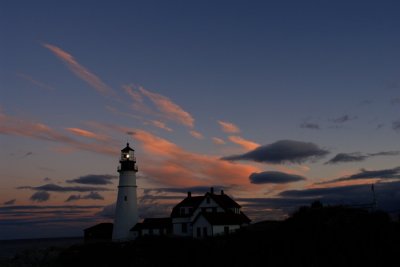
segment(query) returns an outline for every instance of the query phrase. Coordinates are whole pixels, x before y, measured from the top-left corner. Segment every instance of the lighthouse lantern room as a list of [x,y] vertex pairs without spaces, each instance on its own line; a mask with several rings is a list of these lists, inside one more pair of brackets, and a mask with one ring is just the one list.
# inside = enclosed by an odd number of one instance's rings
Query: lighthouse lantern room
[[136,163],[136,159],[134,155],[134,151],[127,142],[127,146],[121,150],[121,157],[119,162],[120,164],[118,168],[119,176],[118,192],[114,222],[113,233],[113,241],[125,241],[130,239],[130,230],[138,221],[137,196],[136,173],[138,170]]

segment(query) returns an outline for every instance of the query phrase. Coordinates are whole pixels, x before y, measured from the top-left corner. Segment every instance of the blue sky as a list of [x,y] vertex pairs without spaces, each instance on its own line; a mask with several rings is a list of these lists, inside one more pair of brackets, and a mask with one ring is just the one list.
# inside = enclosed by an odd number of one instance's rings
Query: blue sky
[[[115,200],[116,178],[94,190],[78,191],[66,187],[80,184],[66,181],[93,175],[117,175],[118,152],[129,140],[136,149],[139,168],[140,202],[143,216],[165,215],[184,195],[156,189],[175,188],[181,193],[192,187],[224,187],[227,193],[239,200],[255,220],[284,217],[296,205],[283,205],[286,191],[325,187],[369,186],[378,182],[382,196],[397,187],[399,151],[400,67],[399,4],[395,1],[128,1],[2,1],[0,8],[0,171],[0,212],[2,228],[0,239],[81,234],[81,229],[97,222],[111,219],[103,216]],[[350,200],[338,194],[332,199],[322,195],[313,196],[332,203],[368,201],[370,192],[357,190],[356,198]],[[225,161],[224,157],[245,154],[261,147],[263,161],[259,162],[250,157],[245,160]],[[42,210],[73,210],[75,206],[88,208],[73,215],[58,215],[57,221]],[[391,212],[399,197],[395,196],[382,207]],[[275,182],[287,174],[300,176],[305,179],[293,181],[291,176],[284,182]],[[47,183],[64,188],[57,191],[39,188]],[[278,163],[270,155],[276,155],[272,148],[280,151],[284,160]],[[43,207],[39,213],[22,214],[20,210]],[[261,180],[256,183],[249,179],[251,173],[258,173]],[[13,228],[16,223],[26,226],[26,231]],[[164,196],[177,197],[174,201],[167,202]],[[338,155],[336,162],[324,164]],[[372,176],[360,170],[375,171]],[[352,178],[356,173],[366,179]],[[73,201],[65,201],[72,195],[76,196]],[[44,230],[50,223],[53,231]],[[34,226],[37,231],[33,234],[29,229]],[[300,198],[298,204],[308,202]]]

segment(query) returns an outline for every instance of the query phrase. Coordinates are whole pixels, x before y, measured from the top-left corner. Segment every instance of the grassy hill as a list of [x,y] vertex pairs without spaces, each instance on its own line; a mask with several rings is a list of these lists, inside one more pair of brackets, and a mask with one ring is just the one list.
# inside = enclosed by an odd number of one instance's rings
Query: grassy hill
[[[344,207],[323,207],[319,205],[301,208],[288,219],[284,221],[266,221],[254,224],[236,233],[229,236],[197,240],[167,237],[145,237],[135,241],[126,243],[104,243],[77,245],[61,251],[55,256],[48,260],[44,259],[38,266],[134,266],[138,267],[147,266],[297,266],[399,266],[398,257],[400,250],[400,223],[391,221],[384,212],[368,212],[363,210]],[[16,258],[4,266],[23,266],[17,264],[23,260]]]

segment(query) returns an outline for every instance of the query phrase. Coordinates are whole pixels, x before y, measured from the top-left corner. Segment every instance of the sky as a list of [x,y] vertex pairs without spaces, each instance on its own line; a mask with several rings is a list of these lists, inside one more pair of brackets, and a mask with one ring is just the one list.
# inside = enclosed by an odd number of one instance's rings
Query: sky
[[328,205],[359,205],[373,202],[372,183],[379,208],[398,215],[400,203],[400,62],[400,4],[396,1],[70,1],[6,1],[0,4],[0,239],[81,236],[83,229],[100,222],[111,222],[117,191],[119,154],[128,141],[134,148],[138,166],[138,198],[140,218],[169,216],[173,205],[183,199],[188,190],[197,195],[204,194],[212,186],[217,190],[222,189],[242,206],[244,212],[254,221],[285,218],[298,207],[318,199]]

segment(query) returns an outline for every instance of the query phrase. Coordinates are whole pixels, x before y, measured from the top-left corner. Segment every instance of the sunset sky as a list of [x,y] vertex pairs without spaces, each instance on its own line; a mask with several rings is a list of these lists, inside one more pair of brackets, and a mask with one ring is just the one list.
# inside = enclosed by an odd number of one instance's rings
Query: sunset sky
[[366,204],[372,202],[371,184],[375,183],[378,207],[394,214],[400,213],[400,3],[396,1],[88,1],[6,1],[0,4],[0,239],[29,238],[83,235],[82,229],[100,222],[111,221],[117,190],[117,168],[120,151],[128,142],[134,147],[139,168],[138,177],[139,210],[141,217],[169,216],[172,206],[184,198],[187,191],[203,195],[210,186],[223,190],[241,204],[245,213],[254,221],[284,218],[299,206],[320,198],[324,204]]

